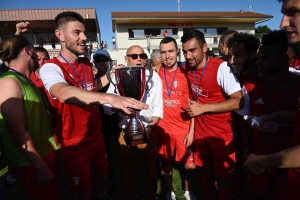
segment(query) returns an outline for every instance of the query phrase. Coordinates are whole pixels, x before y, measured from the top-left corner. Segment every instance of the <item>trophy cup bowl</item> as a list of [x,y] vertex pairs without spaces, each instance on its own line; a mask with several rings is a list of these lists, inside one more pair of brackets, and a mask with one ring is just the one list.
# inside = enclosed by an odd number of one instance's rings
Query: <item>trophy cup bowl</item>
[[[146,86],[146,82],[145,67],[137,67],[127,67],[114,69],[116,84],[113,83],[110,77],[110,69],[107,74],[108,79],[118,90],[120,95],[126,97],[130,97],[140,101],[142,100],[145,92]],[[138,146],[136,145],[147,143],[148,141],[144,125],[137,116],[138,111],[134,111],[134,113],[129,116],[130,120],[125,130],[125,140],[128,146]]]

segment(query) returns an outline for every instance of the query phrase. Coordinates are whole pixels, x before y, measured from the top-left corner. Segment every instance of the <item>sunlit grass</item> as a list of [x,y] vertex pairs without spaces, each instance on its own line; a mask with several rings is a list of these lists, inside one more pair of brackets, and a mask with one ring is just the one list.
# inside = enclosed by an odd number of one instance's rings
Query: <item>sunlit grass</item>
[[4,177],[8,170],[8,166],[4,166],[4,167],[0,169],[0,178],[1,180],[3,176]]

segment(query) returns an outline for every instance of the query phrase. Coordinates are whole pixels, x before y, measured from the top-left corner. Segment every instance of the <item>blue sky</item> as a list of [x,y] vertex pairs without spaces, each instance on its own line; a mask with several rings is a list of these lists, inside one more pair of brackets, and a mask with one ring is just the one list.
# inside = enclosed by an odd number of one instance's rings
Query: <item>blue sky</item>
[[[110,49],[111,47],[111,39],[114,34],[112,31],[111,12],[114,11],[127,11],[131,12],[136,11],[177,11],[178,0],[78,0],[7,0],[0,0],[0,9],[6,10],[9,9],[28,9],[51,8],[96,8],[98,18],[101,31],[102,40],[108,42]],[[180,0],[180,11],[238,11],[242,10],[247,11],[249,6],[253,6],[253,12],[255,12],[272,15],[274,19],[258,25],[267,25],[272,29],[279,29],[279,25],[282,17],[281,11],[281,4],[276,0]]]

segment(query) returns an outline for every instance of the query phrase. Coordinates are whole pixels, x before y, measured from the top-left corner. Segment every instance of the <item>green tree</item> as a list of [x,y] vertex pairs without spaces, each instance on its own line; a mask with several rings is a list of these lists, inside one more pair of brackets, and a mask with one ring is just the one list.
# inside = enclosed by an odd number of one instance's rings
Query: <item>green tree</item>
[[265,26],[259,26],[255,29],[255,33],[268,33],[272,31],[267,25],[263,25]]

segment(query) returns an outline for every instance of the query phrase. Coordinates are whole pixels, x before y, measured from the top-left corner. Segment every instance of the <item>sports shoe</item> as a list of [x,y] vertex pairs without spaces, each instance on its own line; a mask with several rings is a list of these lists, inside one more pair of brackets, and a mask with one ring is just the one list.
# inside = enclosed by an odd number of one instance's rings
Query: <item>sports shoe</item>
[[176,196],[174,192],[173,191],[167,194],[166,195],[166,200],[176,200]]
[[192,191],[184,191],[184,196],[186,200],[197,200],[197,199]]
[[22,192],[22,189],[18,183],[18,182],[13,183],[15,184],[11,184],[11,185],[6,182],[5,181],[4,185],[1,186],[2,190],[14,193],[18,193]]

